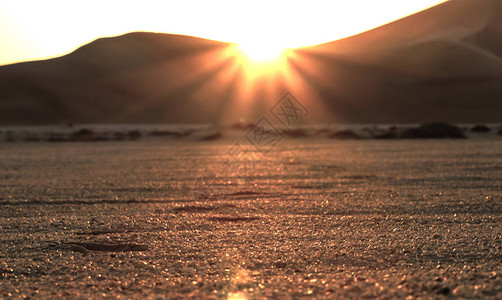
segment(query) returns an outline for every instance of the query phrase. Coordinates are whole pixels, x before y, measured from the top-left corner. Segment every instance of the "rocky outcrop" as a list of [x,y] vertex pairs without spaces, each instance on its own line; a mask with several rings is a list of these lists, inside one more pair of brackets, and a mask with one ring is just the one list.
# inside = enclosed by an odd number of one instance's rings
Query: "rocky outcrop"
[[418,138],[466,138],[465,134],[462,131],[458,126],[453,125],[445,123],[431,123],[429,124],[424,124],[418,127],[408,129],[403,132],[402,138],[411,138],[409,139]]

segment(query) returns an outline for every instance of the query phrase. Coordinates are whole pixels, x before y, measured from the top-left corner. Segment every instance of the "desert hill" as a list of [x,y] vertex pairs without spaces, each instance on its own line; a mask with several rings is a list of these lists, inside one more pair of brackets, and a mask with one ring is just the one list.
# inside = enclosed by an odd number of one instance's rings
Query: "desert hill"
[[[315,46],[293,49],[289,62],[291,69],[302,84],[288,84],[279,79],[273,82],[279,91],[288,90],[301,95],[313,112],[310,121],[409,123],[434,121],[465,122],[502,122],[502,0],[452,0],[438,6],[355,36]],[[0,124],[91,123],[215,123],[238,95],[240,74],[235,57],[225,55],[232,44],[192,37],[159,33],[138,32],[116,37],[98,39],[65,56],[54,59],[16,64],[0,67]],[[261,98],[278,96],[266,94],[268,79],[258,79],[249,84],[256,106],[247,108],[248,116],[243,112],[235,113],[235,120],[243,116],[249,119],[267,109]],[[322,110],[324,115],[315,113]]]

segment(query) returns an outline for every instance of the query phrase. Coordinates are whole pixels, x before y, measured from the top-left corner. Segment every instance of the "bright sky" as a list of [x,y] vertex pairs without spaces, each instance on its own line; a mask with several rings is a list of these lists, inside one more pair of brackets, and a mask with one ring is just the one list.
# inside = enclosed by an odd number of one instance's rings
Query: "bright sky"
[[258,0],[248,1],[226,0],[201,1],[191,0],[165,1],[95,0],[79,1],[57,0],[0,0],[0,65],[23,61],[63,55],[99,37],[117,35],[132,31],[152,31],[190,35],[212,39],[238,43],[254,49],[265,46],[275,48],[291,48],[327,42],[358,33],[400,18],[445,1],[435,0],[356,0],[306,1]]

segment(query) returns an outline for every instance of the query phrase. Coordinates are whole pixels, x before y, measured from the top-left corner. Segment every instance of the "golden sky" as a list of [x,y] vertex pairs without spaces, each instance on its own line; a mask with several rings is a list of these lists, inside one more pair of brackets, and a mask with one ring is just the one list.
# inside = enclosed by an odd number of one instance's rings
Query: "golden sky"
[[246,1],[231,0],[211,1],[204,0],[164,1],[95,0],[79,1],[57,0],[0,0],[0,65],[62,55],[99,37],[117,35],[132,31],[152,31],[190,35],[241,44],[243,49],[262,50],[289,48],[319,44],[355,34],[389,22],[445,1],[441,0],[390,0],[302,1],[262,0]]

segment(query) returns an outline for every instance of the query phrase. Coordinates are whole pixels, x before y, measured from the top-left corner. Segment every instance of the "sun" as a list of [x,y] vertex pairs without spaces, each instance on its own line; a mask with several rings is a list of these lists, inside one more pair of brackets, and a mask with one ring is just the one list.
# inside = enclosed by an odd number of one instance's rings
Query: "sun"
[[249,40],[245,42],[233,43],[226,50],[224,55],[227,57],[233,57],[236,63],[236,67],[240,70],[245,77],[247,83],[266,78],[275,78],[285,71],[290,59],[294,56],[294,51],[275,40],[272,42],[265,42],[264,38],[258,41],[254,40]]
[[285,50],[284,48],[277,45],[272,45],[268,43],[260,43],[254,42],[252,43],[239,43],[238,45],[242,52],[251,60],[257,62],[263,62],[278,60]]

